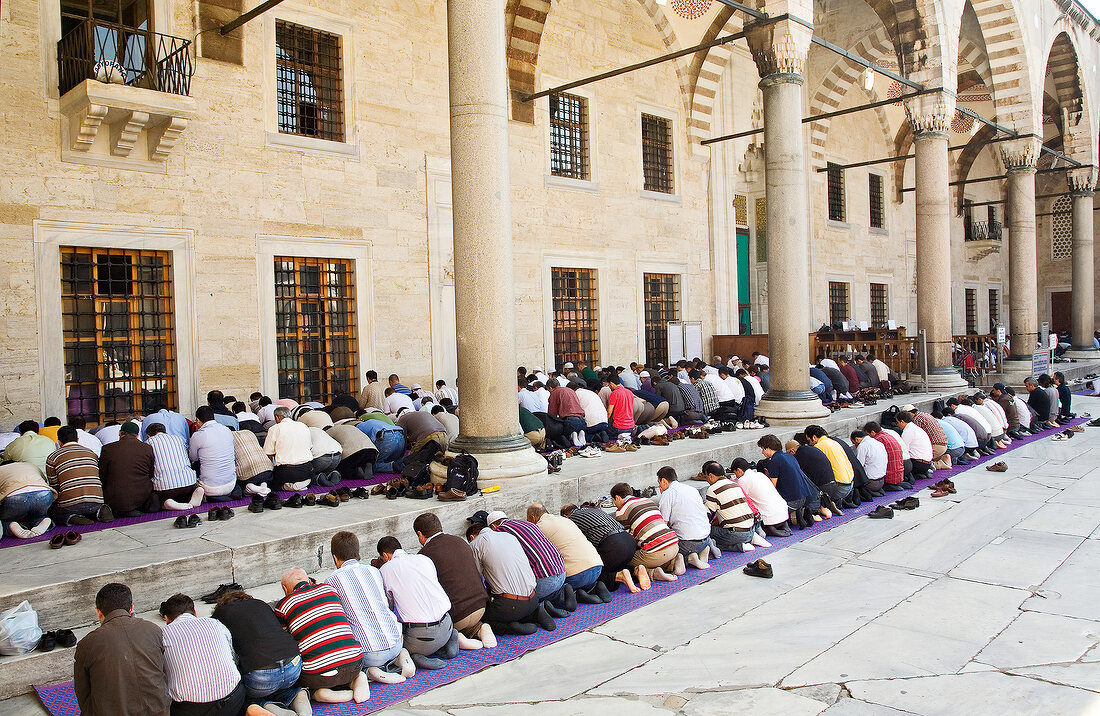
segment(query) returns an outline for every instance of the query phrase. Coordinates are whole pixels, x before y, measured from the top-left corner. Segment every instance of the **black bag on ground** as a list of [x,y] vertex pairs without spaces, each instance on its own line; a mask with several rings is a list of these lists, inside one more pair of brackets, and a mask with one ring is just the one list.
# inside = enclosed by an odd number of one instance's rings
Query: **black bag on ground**
[[478,495],[478,463],[476,457],[464,452],[452,457],[448,467],[445,488],[455,493],[461,493],[467,496]]
[[900,411],[899,406],[891,406],[882,412],[880,424],[883,428],[895,428],[897,424],[897,417]]
[[438,443],[433,440],[427,443],[418,450],[409,454],[405,459],[405,466],[400,475],[408,481],[409,487],[414,488],[430,482],[430,463],[442,450]]

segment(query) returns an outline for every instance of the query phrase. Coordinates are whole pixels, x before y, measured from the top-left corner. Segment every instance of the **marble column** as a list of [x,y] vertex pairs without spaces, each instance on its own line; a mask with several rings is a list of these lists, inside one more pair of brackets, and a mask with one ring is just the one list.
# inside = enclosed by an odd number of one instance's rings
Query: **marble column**
[[1015,365],[1023,372],[1030,373],[1032,357],[1038,338],[1038,299],[1035,180],[1036,167],[1039,151],[1037,138],[1010,143],[1001,150],[1001,158],[1007,172],[1005,194],[1008,237],[1009,279],[1008,283],[1009,303],[1009,324],[1008,329],[1010,348],[1006,370],[1011,371]]
[[1093,342],[1095,304],[1094,261],[1093,197],[1096,180],[1095,168],[1082,168],[1068,171],[1067,175],[1072,201],[1072,303],[1071,310],[1072,348],[1074,353],[1088,353],[1093,357],[1097,356]]
[[948,125],[954,109],[953,98],[939,93],[914,99],[907,106],[914,137],[915,171],[917,328],[925,331],[927,346],[928,383],[930,387],[941,388],[963,387],[966,383],[952,365],[952,274],[951,207],[948,160]]
[[807,303],[809,280],[809,215],[802,117],[804,80],[802,74],[809,47],[809,34],[806,28],[786,21],[752,34],[748,38],[761,78],[759,85],[763,94],[765,187],[767,202],[768,250],[767,272],[769,292],[767,305],[771,367],[771,386],[756,411],[770,419],[804,421],[829,415],[817,395],[809,389],[809,323],[810,307]]
[[482,480],[546,473],[546,464],[520,432],[515,386],[516,345],[514,317],[514,271],[510,191],[504,10],[501,4],[482,0],[450,0],[447,4],[453,226],[460,434],[451,448],[476,454]]

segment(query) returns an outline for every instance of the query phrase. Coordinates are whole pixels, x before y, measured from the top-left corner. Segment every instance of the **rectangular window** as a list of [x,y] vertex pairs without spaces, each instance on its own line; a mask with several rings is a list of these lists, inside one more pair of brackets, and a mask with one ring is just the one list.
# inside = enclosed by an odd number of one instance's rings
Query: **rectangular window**
[[850,302],[850,284],[846,282],[829,282],[829,289],[828,287],[829,299],[830,323],[835,326],[839,326],[843,322],[849,320]]
[[276,81],[278,125],[280,132],[340,142],[344,141],[344,123],[341,38],[336,35],[283,21],[276,21]]
[[679,320],[680,310],[680,276],[676,274],[662,274],[644,273],[643,278],[643,300],[644,306],[646,362],[664,361],[668,359],[667,322]]
[[834,163],[827,163],[828,218],[835,221],[845,221],[845,204],[843,170],[840,166]]
[[550,121],[550,152],[551,174],[579,180],[589,180],[588,100],[584,97],[568,94],[549,95]]
[[968,288],[964,290],[965,302],[965,329],[967,334],[977,334],[977,297],[976,299],[977,290]]
[[644,190],[671,194],[674,192],[673,177],[673,156],[672,123],[670,119],[642,113],[642,149],[644,184]]
[[274,261],[276,320],[276,342],[279,394],[300,402],[315,401],[327,403],[336,395],[358,391],[356,303],[354,266],[352,260],[276,256]]
[[871,322],[873,327],[886,327],[888,320],[888,289],[887,284],[877,283],[870,283],[870,290]]
[[765,197],[760,197],[755,199],[755,216],[756,230],[755,234],[756,256],[756,260],[761,263],[768,261],[767,260],[767,201]]
[[598,365],[600,360],[599,349],[599,332],[597,270],[592,269],[551,268],[553,326],[555,359],[556,366],[561,367],[565,362],[583,360],[590,365]]
[[176,407],[176,364],[171,261],[169,252],[61,247],[62,326],[66,380],[67,413],[95,423]]
[[998,289],[990,288],[988,291],[988,329],[990,333],[995,332],[997,326],[1000,322],[1000,293]]
[[870,227],[875,228],[884,228],[884,205],[883,182],[882,176],[875,174],[869,174],[869,219]]

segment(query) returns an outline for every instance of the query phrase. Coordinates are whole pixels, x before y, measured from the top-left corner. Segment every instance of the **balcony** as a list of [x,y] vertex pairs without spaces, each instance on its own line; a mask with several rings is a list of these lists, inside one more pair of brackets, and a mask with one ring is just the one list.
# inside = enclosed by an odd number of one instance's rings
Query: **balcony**
[[1002,239],[1002,224],[995,220],[984,222],[966,222],[965,227],[964,242],[967,249],[967,260],[974,262],[993,254],[999,253]]
[[149,171],[165,172],[165,162],[191,118],[195,116],[195,102],[189,95],[194,66],[190,55],[191,41],[146,30],[95,20],[87,20],[66,34],[58,43],[58,57],[60,104],[63,116],[64,160],[88,164],[114,166]]

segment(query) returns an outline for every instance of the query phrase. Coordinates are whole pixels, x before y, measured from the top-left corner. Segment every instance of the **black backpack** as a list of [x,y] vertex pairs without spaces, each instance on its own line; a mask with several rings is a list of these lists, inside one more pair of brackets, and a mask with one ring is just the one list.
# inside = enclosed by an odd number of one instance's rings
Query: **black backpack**
[[445,488],[453,493],[461,493],[466,496],[472,496],[479,493],[478,480],[478,463],[476,458],[465,451],[452,457],[448,467]]
[[897,424],[897,417],[900,412],[899,406],[891,406],[882,413],[880,425],[884,428],[896,428]]
[[442,450],[436,441],[429,441],[417,451],[409,454],[405,459],[405,465],[400,475],[408,481],[409,487],[414,488],[430,482],[430,465],[433,460]]

